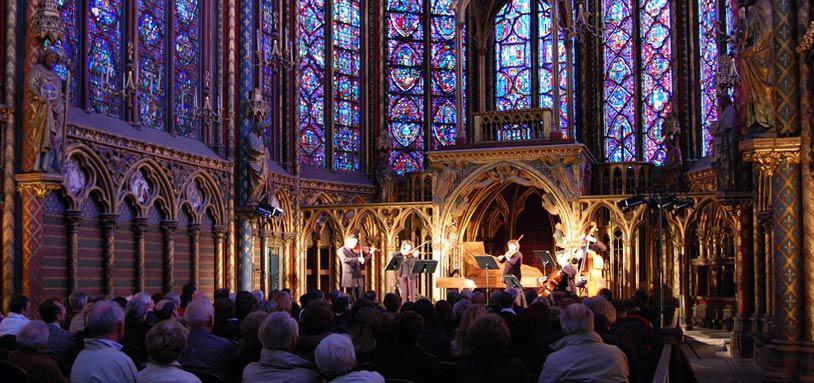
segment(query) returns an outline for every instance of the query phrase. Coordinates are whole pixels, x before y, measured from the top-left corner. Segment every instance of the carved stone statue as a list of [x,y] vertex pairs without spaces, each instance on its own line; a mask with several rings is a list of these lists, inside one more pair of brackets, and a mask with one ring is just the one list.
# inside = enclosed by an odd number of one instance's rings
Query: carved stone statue
[[455,189],[457,181],[459,168],[460,168],[457,163],[453,163],[446,166],[436,173],[436,178],[433,187],[433,198],[436,203],[441,203]]
[[734,177],[735,162],[737,157],[737,141],[736,134],[737,114],[728,96],[727,94],[719,95],[720,105],[723,110],[718,120],[710,126],[710,133],[713,137],[712,146],[712,166],[716,170],[717,180],[717,189],[720,191],[733,190],[735,186]]
[[29,89],[28,100],[31,112],[29,116],[32,150],[36,151],[36,156],[32,171],[39,172],[53,172],[58,171],[61,165],[61,159],[64,123],[65,123],[65,102],[62,81],[52,69],[61,59],[60,52],[54,48],[48,48],[40,55],[38,63],[30,71],[27,85]]
[[132,176],[130,183],[130,190],[136,199],[139,204],[145,204],[150,197],[151,193],[150,186],[141,170],[137,170]]
[[267,182],[269,174],[268,163],[268,151],[263,140],[258,134],[261,134],[260,129],[256,123],[255,127],[256,131],[250,132],[247,137],[247,141],[245,148],[246,161],[248,169],[249,186],[247,203],[251,204],[259,202],[263,195]]
[[744,98],[747,108],[747,130],[750,135],[775,132],[775,111],[772,92],[774,85],[774,80],[772,68],[772,45],[773,41],[772,22],[772,0],[738,0],[740,7],[748,7],[748,15],[738,40],[738,67]]

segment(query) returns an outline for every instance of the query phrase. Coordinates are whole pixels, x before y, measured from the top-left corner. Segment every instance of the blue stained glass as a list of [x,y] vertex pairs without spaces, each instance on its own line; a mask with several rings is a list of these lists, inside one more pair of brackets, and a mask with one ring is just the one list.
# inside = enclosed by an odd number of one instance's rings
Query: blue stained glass
[[359,169],[360,125],[360,63],[361,59],[360,44],[360,5],[358,0],[333,0],[333,44],[334,54],[333,67],[334,71],[333,80],[334,135],[333,166],[335,170],[355,171]]
[[672,74],[671,65],[672,55],[670,27],[671,23],[671,11],[669,2],[665,0],[645,0],[642,5],[642,11],[640,15],[640,38],[642,54],[641,82],[643,98],[642,113],[644,161],[660,164],[664,161],[666,154],[663,143],[664,139],[663,131],[665,120],[672,112]]
[[174,80],[175,100],[175,125],[177,134],[189,137],[198,137],[198,121],[193,115],[195,105],[200,106],[200,94],[198,86],[201,81],[201,57],[200,48],[201,32],[199,18],[200,7],[199,0],[176,0],[175,7],[176,16],[174,20],[175,40],[175,75]]
[[605,159],[610,162],[636,161],[635,111],[634,96],[635,81],[633,67],[633,17],[631,0],[604,0],[604,6],[605,44],[604,48],[605,68],[604,95],[604,123]]
[[325,35],[324,4],[323,0],[303,0],[299,2],[298,27],[298,56],[300,60],[298,71],[300,76],[298,93],[299,141],[298,159],[301,164],[320,167],[325,166],[325,152],[326,148],[325,137],[324,112],[325,94],[324,86],[325,80]]
[[66,62],[57,66],[54,70],[64,82],[67,78],[68,71],[70,68],[71,76],[71,82],[69,86],[72,97],[70,101],[71,106],[79,106],[78,88],[80,72],[80,34],[79,25],[80,9],[78,0],[58,0],[57,4],[60,15],[65,27],[66,34],[62,42],[62,49],[65,55]]
[[111,116],[120,116],[121,110],[121,97],[114,94],[122,89],[124,75],[123,66],[123,51],[122,42],[124,5],[121,0],[89,0],[88,31],[89,50],[88,57],[88,64],[90,99],[92,109],[97,112]]
[[498,59],[496,65],[497,84],[496,91],[496,110],[507,110],[528,109],[531,104],[530,74],[531,60],[531,42],[530,38],[531,10],[531,0],[512,0],[499,11],[496,20],[496,47]]
[[[262,19],[262,27],[260,37],[258,44],[266,62],[271,62],[274,49],[274,4],[275,0],[261,0],[260,5],[261,8],[259,17]],[[269,100],[274,98],[274,74],[270,66],[262,66],[260,72],[261,91],[264,98]],[[267,140],[270,140],[271,130],[271,123],[272,113],[267,113],[265,119],[259,123],[264,127],[267,144],[272,144]]]
[[166,78],[165,71],[165,28],[166,22],[165,13],[166,5],[164,0],[146,0],[138,2],[137,10],[139,49],[139,85],[140,90],[139,107],[140,122],[145,126],[165,131],[164,102],[164,96],[166,88],[164,82]]

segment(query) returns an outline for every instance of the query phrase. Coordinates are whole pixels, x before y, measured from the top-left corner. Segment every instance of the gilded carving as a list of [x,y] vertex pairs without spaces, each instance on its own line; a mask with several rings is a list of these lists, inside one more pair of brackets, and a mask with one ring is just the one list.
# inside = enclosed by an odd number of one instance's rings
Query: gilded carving
[[58,50],[52,46],[48,48],[40,55],[39,62],[33,67],[28,76],[28,100],[29,106],[28,125],[31,148],[35,153],[35,161],[30,170],[37,172],[53,172],[59,170],[61,158],[65,119],[65,100],[62,81],[53,70],[54,66],[60,62],[61,56]]
[[773,97],[774,79],[772,68],[773,49],[772,6],[771,0],[738,0],[739,7],[749,7],[748,15],[741,36],[739,36],[737,57],[739,62],[739,73],[744,97],[747,108],[747,131],[751,135],[774,131],[776,123],[776,114]]

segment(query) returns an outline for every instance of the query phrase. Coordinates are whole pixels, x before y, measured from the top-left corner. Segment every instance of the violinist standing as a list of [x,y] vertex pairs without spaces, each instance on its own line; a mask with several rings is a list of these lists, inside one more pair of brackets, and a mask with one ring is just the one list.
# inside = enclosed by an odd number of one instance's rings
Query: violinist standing
[[345,292],[357,299],[361,298],[364,284],[364,278],[363,274],[364,266],[376,252],[376,248],[360,248],[357,254],[355,250],[358,244],[358,237],[353,234],[346,236],[344,241],[344,245],[337,251],[340,259],[342,272],[341,281],[341,286]]
[[420,255],[420,251],[417,249],[413,249],[412,244],[409,240],[402,241],[400,252],[394,254],[394,257],[402,257],[403,259],[398,272],[398,279],[399,289],[402,299],[402,303],[407,302],[414,302],[416,297],[416,286],[418,275],[412,272],[415,264],[416,258]]

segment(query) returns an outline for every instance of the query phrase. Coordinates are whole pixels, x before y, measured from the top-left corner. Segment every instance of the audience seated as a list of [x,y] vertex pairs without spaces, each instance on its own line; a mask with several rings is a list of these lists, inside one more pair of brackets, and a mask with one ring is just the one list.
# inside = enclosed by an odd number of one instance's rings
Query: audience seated
[[625,334],[619,335],[610,328],[616,321],[616,310],[613,305],[602,296],[600,295],[593,297],[584,299],[583,302],[594,314],[594,321],[595,331],[601,336],[604,343],[619,347],[624,353],[627,359],[631,382],[648,381],[653,380],[645,376],[640,369],[639,355],[635,347],[635,341]]
[[145,368],[137,374],[137,383],[201,383],[200,379],[191,373],[187,372],[182,369],[178,359],[185,348],[187,343],[187,329],[176,320],[168,319],[158,323],[147,332],[145,340],[145,347],[149,360]]
[[98,382],[117,383],[131,383],[136,381],[136,367],[131,358],[121,351],[123,346],[119,343],[124,336],[124,312],[118,304],[112,301],[105,300],[94,303],[86,315],[86,329],[91,338],[84,339],[84,348],[77,357],[73,365],[70,378],[72,383],[94,383]]
[[68,331],[75,333],[85,328],[85,316],[86,312],[85,310],[88,304],[88,294],[83,292],[75,292],[70,295],[68,302],[71,310],[69,321]]
[[122,343],[124,353],[131,357],[137,367],[146,362],[145,338],[147,333],[150,329],[148,322],[148,314],[152,312],[154,308],[154,303],[152,298],[148,293],[142,292],[134,295],[126,304],[125,313],[125,334]]
[[460,371],[463,377],[462,381],[471,382],[515,382],[519,383],[528,382],[530,378],[522,361],[509,350],[510,338],[510,332],[504,320],[498,315],[489,313],[477,318],[470,326],[465,341],[468,348],[464,357],[459,363]]
[[321,299],[315,300],[309,299],[305,300],[309,302],[303,310],[299,323],[300,325],[301,333],[297,340],[296,353],[300,356],[308,360],[314,361],[314,352],[321,340],[330,335],[334,319],[333,311],[328,303]]
[[48,343],[43,351],[57,362],[64,375],[68,376],[75,352],[75,342],[74,335],[66,330],[62,329],[61,324],[65,322],[66,310],[59,301],[53,299],[49,299],[40,304],[38,309],[41,320],[47,324],[49,333]]
[[235,345],[227,339],[212,334],[212,327],[214,323],[214,308],[207,298],[197,298],[187,305],[184,316],[190,327],[186,347],[178,361],[185,368],[192,368],[202,370],[225,379],[227,370],[235,355]]
[[450,341],[450,355],[454,358],[460,358],[468,354],[469,349],[466,341],[469,329],[474,321],[487,314],[487,312],[483,305],[471,305],[464,313],[461,319],[458,327],[455,332],[454,338]]
[[316,371],[316,366],[311,362],[292,353],[296,346],[299,329],[297,322],[286,312],[276,312],[267,316],[261,325],[259,331],[259,338],[263,348],[258,362],[250,363],[243,371],[243,383],[268,382],[291,383],[318,383],[323,381]]
[[240,320],[235,317],[235,307],[233,302],[227,298],[218,298],[214,303],[214,323],[212,333],[221,337],[232,340],[237,340],[240,336]]
[[428,299],[422,298],[415,302],[412,310],[424,317],[425,328],[419,343],[423,348],[432,354],[437,356],[442,359],[448,359],[449,355],[449,346],[451,339],[451,335],[446,333],[444,329],[437,321],[435,317],[435,309],[432,304]]
[[401,298],[397,294],[393,293],[387,293],[383,299],[383,303],[386,313],[393,315],[399,312],[399,310],[401,307]]
[[22,327],[29,322],[28,314],[29,315],[30,302],[27,296],[18,294],[12,297],[9,306],[9,313],[0,323],[0,336],[5,336],[9,335],[16,336]]
[[260,360],[262,345],[258,336],[260,327],[270,313],[262,311],[254,311],[247,316],[241,324],[241,337],[238,342],[237,351],[237,355],[232,364],[232,376],[240,376],[244,368],[249,364]]
[[424,318],[411,310],[397,314],[393,324],[392,333],[394,342],[387,347],[380,348],[375,355],[375,364],[377,371],[389,379],[403,379],[418,382],[424,382],[433,381],[438,374],[440,364],[438,358],[424,350],[418,343],[424,329]]
[[63,375],[56,361],[43,352],[49,341],[49,330],[48,326],[45,322],[38,320],[27,322],[17,333],[16,339],[18,345],[18,349],[10,353],[8,357],[9,361],[27,372],[33,382],[42,383],[55,383],[62,382],[67,383],[68,379]]
[[373,372],[364,370],[358,371],[353,371],[356,365],[355,351],[351,339],[345,335],[335,334],[331,334],[321,340],[314,353],[315,357],[316,363],[322,376],[326,378],[328,382],[335,383],[385,383],[384,377],[377,372]]
[[377,342],[374,331],[380,326],[380,315],[379,311],[372,307],[363,307],[354,314],[353,321],[348,328],[348,334],[353,342],[356,355],[357,362],[362,363],[367,363],[373,361],[373,355],[377,346]]
[[618,347],[604,344],[600,336],[594,330],[594,315],[584,304],[574,303],[565,308],[560,318],[562,330],[566,337],[553,345],[554,352],[548,356],[539,378],[538,383],[569,381],[594,382],[629,382],[629,374],[627,360],[624,354]]
[[156,303],[154,312],[156,317],[156,320],[161,321],[169,319],[177,320],[181,319],[179,312],[180,304],[174,300],[169,299],[165,298],[160,300]]

